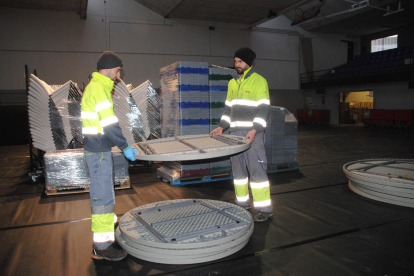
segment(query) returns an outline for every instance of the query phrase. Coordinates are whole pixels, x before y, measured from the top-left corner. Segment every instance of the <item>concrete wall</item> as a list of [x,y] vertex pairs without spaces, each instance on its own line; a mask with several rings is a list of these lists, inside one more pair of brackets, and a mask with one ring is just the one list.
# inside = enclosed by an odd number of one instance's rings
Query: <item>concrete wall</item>
[[[300,46],[300,37],[312,38],[313,70],[329,69],[346,62],[347,51],[346,44],[340,40],[353,40],[358,49],[359,39],[333,35],[309,33],[296,26],[292,27],[286,17],[280,16],[259,26],[263,31],[249,31],[245,25],[183,20],[167,20],[133,0],[89,0],[87,19],[82,21],[76,13],[4,8],[0,8],[0,30],[2,37],[0,44],[0,60],[2,65],[0,69],[0,105],[24,105],[26,101],[24,74],[24,64],[28,65],[30,70],[36,69],[39,77],[50,84],[62,84],[69,80],[77,82],[80,87],[87,84],[88,76],[96,69],[96,61],[104,50],[114,50],[124,59],[124,71],[121,76],[127,84],[139,85],[148,79],[152,81],[155,87],[159,87],[159,69],[176,61],[201,61],[223,66],[232,66],[234,50],[244,46],[251,47],[258,54],[254,64],[255,70],[266,78],[269,84],[271,104],[285,107],[295,114],[297,109],[305,107],[303,98],[312,96],[315,109],[331,109],[331,123],[335,124],[339,122],[338,113],[339,92],[374,90],[374,108],[398,109],[412,108],[413,96],[412,90],[408,90],[406,83],[396,83],[351,87],[328,88],[323,105],[321,95],[312,90],[300,91],[299,74],[304,72]],[[209,30],[208,26],[214,26],[216,30]]]
[[[313,71],[324,70],[332,68],[341,64],[346,63],[347,59],[347,43],[340,41],[342,40],[354,42],[354,50],[357,51],[360,47],[360,42],[359,38],[354,38],[338,35],[332,35],[320,33],[311,33],[304,30],[299,26],[291,26],[291,22],[286,16],[280,16],[259,26],[262,27],[288,30],[293,32],[297,32],[300,36],[310,38],[312,39],[313,63]],[[305,71],[301,61],[300,73],[304,73]],[[300,60],[302,61],[304,57],[300,56]]]
[[[96,69],[96,62],[102,52],[108,49],[117,52],[124,61],[123,80],[136,86],[149,79],[159,88],[159,69],[176,61],[200,61],[223,66],[233,66],[234,51],[243,46],[251,47],[258,55],[254,63],[255,70],[267,79],[270,89],[299,89],[300,84],[298,74],[300,65],[299,54],[299,34],[282,34],[276,29],[272,32],[249,31],[245,25],[183,20],[167,20],[133,0],[88,0],[87,20],[82,20],[76,13],[6,8],[0,8],[0,31],[2,35],[0,46],[0,60],[3,65],[0,69],[0,104],[25,104],[25,95],[24,64],[28,65],[30,72],[36,69],[38,76],[49,84],[62,84],[69,80],[79,83],[80,87],[87,84],[88,76]],[[214,26],[216,30],[209,30],[208,26]]]
[[270,99],[271,105],[276,106],[281,106],[286,108],[296,116],[297,112],[297,109],[303,109],[304,104],[303,101],[303,94],[301,90],[299,89],[270,89],[269,93],[270,95]]

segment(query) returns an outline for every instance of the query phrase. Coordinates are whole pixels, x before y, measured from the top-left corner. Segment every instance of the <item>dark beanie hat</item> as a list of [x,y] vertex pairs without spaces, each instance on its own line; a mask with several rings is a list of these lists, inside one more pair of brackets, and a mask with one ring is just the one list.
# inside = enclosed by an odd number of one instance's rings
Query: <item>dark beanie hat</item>
[[250,66],[251,66],[253,61],[256,57],[256,55],[250,48],[244,47],[245,48],[241,48],[236,51],[234,57],[240,58],[242,60]]
[[101,56],[98,61],[97,64],[97,70],[104,69],[109,69],[123,66],[122,61],[114,52],[110,51],[105,51]]

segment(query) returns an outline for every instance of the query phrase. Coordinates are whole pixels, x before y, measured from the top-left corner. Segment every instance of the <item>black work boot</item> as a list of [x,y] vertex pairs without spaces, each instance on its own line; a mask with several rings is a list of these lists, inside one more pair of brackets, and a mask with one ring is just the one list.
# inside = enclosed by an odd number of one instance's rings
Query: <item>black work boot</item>
[[113,243],[107,248],[102,250],[98,250],[94,245],[92,253],[92,259],[101,260],[106,259],[104,260],[115,261],[119,261],[123,259],[127,256],[127,253],[118,245]]
[[262,222],[267,220],[272,217],[273,217],[273,213],[268,213],[259,211],[253,216],[253,220],[256,222]]

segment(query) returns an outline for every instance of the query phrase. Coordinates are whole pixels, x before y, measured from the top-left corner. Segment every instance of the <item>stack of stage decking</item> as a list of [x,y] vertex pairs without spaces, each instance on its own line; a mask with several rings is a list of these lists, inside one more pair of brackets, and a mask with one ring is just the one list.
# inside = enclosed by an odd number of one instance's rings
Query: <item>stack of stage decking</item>
[[168,264],[189,264],[206,262],[216,260],[230,255],[240,250],[247,244],[254,228],[254,224],[250,213],[242,207],[222,201],[195,199],[188,199],[184,200],[175,200],[153,203],[136,208],[128,212],[120,219],[119,226],[116,230],[116,238],[121,247],[129,254],[135,257],[152,262]]
[[68,148],[69,144],[75,139],[80,142],[82,140],[81,133],[80,102],[81,95],[75,84],[71,80],[60,86],[50,86],[46,83],[35,76],[31,74],[29,84],[28,106],[30,130],[34,147],[44,151]]
[[414,207],[414,159],[401,159],[379,158],[377,159],[369,159],[350,162],[343,166],[343,170],[349,180],[349,186],[351,190],[365,197],[378,201],[409,207]]

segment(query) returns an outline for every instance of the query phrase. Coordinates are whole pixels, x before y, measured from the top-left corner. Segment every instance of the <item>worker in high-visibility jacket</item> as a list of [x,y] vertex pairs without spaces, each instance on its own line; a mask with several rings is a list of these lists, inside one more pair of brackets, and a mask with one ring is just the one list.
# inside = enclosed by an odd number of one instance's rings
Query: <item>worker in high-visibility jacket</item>
[[120,73],[123,65],[121,59],[113,52],[107,51],[102,54],[97,63],[98,72],[93,72],[91,81],[85,89],[81,103],[81,111],[84,152],[87,164],[90,174],[90,188],[93,240],[93,244],[92,259],[105,259],[113,261],[117,261],[125,258],[127,254],[120,246],[115,243],[114,226],[116,221],[115,208],[114,177],[111,148],[115,146],[121,149],[126,157],[131,161],[135,161],[134,154],[138,154],[127,142],[123,136],[114,112],[111,92],[114,86],[114,80],[120,77]]
[[210,133],[213,134],[222,134],[224,130],[230,127],[230,134],[234,135],[243,136],[251,140],[251,147],[246,151],[232,157],[231,158],[235,192],[237,204],[247,209],[251,208],[248,185],[250,175],[250,186],[253,198],[253,202],[256,212],[253,217],[255,221],[265,221],[273,216],[273,207],[271,203],[269,183],[267,175],[267,162],[264,144],[264,131],[269,113],[270,109],[270,105],[268,85],[266,79],[255,72],[251,66],[256,55],[250,48],[241,48],[235,52],[234,58],[234,62],[236,70],[233,74],[233,79],[229,80],[227,98],[225,104],[225,109],[220,121],[219,126]]

